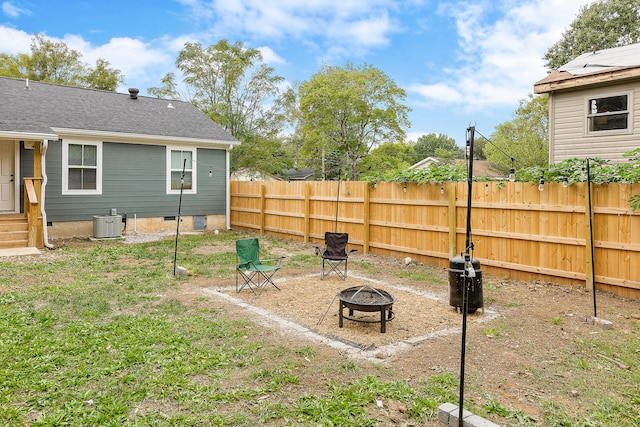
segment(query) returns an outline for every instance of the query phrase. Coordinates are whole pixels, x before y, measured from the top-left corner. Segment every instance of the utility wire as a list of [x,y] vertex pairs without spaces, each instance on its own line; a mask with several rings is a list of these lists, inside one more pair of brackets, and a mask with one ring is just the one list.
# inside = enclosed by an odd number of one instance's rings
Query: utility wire
[[479,134],[486,141],[500,152],[511,160],[512,164],[512,166],[515,161],[515,158],[511,156],[504,151],[490,140],[490,139],[486,137],[481,133],[475,129],[475,133]]

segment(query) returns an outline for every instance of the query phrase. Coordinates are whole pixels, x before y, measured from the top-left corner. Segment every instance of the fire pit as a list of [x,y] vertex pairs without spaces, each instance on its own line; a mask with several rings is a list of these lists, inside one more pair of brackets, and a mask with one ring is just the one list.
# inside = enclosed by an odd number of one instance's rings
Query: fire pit
[[[367,285],[359,287],[352,287],[342,291],[337,295],[340,301],[339,314],[339,327],[343,328],[343,318],[355,321],[369,323],[375,323],[380,322],[381,326],[380,330],[381,334],[386,332],[386,322],[394,319],[395,315],[392,309],[395,298],[387,292],[383,290],[374,288]],[[367,312],[380,312],[380,320],[376,320],[359,318],[354,317],[354,311]],[[349,308],[348,316],[343,314],[344,308]]]

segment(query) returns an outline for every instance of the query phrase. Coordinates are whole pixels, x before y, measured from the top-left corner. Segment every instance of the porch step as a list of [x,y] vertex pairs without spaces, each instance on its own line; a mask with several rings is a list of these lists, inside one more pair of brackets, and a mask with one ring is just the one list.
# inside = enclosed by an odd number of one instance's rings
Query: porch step
[[19,215],[9,215],[7,216],[0,216],[0,248],[14,248],[27,247],[28,241],[28,222],[25,216]]

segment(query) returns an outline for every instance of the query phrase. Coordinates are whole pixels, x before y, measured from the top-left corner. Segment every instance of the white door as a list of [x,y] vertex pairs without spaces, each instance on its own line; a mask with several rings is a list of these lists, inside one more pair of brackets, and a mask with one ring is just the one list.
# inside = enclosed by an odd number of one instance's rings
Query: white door
[[9,142],[4,142],[0,143],[0,212],[15,211],[15,145],[13,141]]

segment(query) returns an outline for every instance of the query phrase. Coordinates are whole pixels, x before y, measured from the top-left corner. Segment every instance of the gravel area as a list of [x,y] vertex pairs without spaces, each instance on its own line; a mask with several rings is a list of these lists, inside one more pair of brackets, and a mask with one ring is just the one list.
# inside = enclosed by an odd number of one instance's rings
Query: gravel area
[[[444,294],[435,294],[389,282],[378,280],[351,272],[344,282],[333,274],[321,281],[319,273],[300,277],[281,277],[274,280],[280,291],[270,284],[257,296],[246,288],[237,294],[235,288],[222,291],[245,303],[260,307],[280,317],[297,323],[316,333],[339,340],[359,348],[370,350],[402,342],[417,343],[444,334],[453,333],[459,330],[461,314],[448,304],[448,296]],[[394,314],[393,320],[386,322],[386,332],[381,334],[380,312],[354,311],[352,318],[357,320],[344,319],[342,328],[339,327],[339,293],[348,287],[368,287],[385,290],[395,298],[392,309]],[[482,322],[494,317],[495,313],[479,311],[468,316],[470,322]],[[343,314],[348,315],[348,309],[344,309]]]

